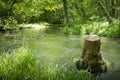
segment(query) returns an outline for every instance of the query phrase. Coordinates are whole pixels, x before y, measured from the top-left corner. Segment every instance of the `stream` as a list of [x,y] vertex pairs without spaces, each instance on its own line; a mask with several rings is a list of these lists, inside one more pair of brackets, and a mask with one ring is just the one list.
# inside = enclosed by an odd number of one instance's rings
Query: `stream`
[[[45,32],[44,32],[38,29],[30,28],[31,29],[26,29],[19,31],[15,33],[11,33],[7,32],[3,34],[4,33],[0,33],[0,53],[11,51],[11,49],[13,49],[18,47],[22,44],[26,42],[33,54],[35,54],[36,58],[39,60],[40,60],[45,63],[50,63],[55,62],[59,60],[59,61],[66,62],[70,63],[79,58],[80,58],[82,52],[83,44],[84,41],[83,36],[77,35],[69,35],[67,36],[60,33],[59,34],[59,30],[55,31],[55,34],[52,30]],[[103,75],[103,76],[102,80],[120,80],[120,45],[120,41],[119,39],[115,39],[103,37],[101,37],[101,41],[102,45],[101,44],[102,49],[101,50],[103,55],[109,66],[108,65],[108,70],[107,75]]]

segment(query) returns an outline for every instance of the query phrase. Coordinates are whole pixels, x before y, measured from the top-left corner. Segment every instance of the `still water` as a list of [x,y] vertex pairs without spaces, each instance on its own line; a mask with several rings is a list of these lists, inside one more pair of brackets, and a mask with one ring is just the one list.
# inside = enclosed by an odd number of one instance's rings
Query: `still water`
[[[83,36],[77,35],[71,35],[67,36],[57,32],[59,32],[59,30],[55,31],[55,33],[52,31],[47,31],[50,33],[44,33],[46,32],[36,29],[32,28],[30,29],[25,29],[20,31],[16,33],[9,33],[0,34],[0,53],[11,51],[11,50],[20,46],[24,43],[26,45],[30,48],[31,52],[35,55],[37,59],[45,63],[52,63],[57,61],[67,63],[73,63],[75,60],[80,58],[82,52],[83,44],[84,41]],[[114,39],[102,37],[101,38],[102,46],[101,44],[102,49],[101,50],[103,55],[105,59],[109,65],[107,76],[103,79],[106,80],[120,80],[120,40],[118,39]]]

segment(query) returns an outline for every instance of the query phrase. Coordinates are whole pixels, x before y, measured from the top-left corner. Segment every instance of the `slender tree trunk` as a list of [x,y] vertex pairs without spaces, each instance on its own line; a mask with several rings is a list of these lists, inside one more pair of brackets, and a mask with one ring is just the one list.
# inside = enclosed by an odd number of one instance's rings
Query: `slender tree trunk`
[[[81,7],[79,8],[77,3],[75,1],[74,4],[77,12],[79,15],[80,17],[81,15],[82,20],[84,20],[85,14],[83,7]],[[82,6],[81,4],[80,6]]]
[[112,18],[109,13],[106,9],[101,0],[98,0],[98,3],[101,8],[102,11],[106,17],[109,23],[112,23]]
[[11,5],[10,6],[8,10],[8,16],[12,15],[12,9],[14,5],[16,2],[16,0],[13,0]]
[[114,0],[110,0],[110,16],[115,17],[115,10],[114,6],[115,6]]
[[65,0],[63,0],[64,13],[66,19],[66,23],[69,28],[71,26],[69,20],[68,14],[68,10],[67,1]]
[[[75,19],[76,21],[74,13],[72,11],[70,14],[70,17],[73,21],[75,24]],[[72,6],[68,9],[74,10],[74,4],[72,4]]]

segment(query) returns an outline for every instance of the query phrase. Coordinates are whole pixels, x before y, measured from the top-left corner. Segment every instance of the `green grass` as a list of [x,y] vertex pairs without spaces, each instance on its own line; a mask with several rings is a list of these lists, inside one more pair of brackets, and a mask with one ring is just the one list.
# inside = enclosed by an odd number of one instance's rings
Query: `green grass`
[[12,53],[4,53],[4,54],[0,56],[0,80],[94,80],[98,79],[94,77],[91,73],[86,70],[84,70],[78,71],[74,65],[67,67],[69,66],[65,66],[61,63],[55,63],[43,64],[39,59],[38,61],[34,55],[33,55],[29,49],[23,46],[24,47],[21,47],[12,51]]
[[63,30],[64,34],[76,34],[74,35],[79,34],[77,35],[82,34],[94,34],[98,35],[103,36],[114,38],[120,38],[120,26],[119,28],[120,24],[120,21],[117,19],[113,19],[113,23],[109,24],[108,22],[104,21],[87,21],[83,22],[79,23],[81,22],[77,23],[79,22],[73,24],[73,26],[69,28],[70,27],[64,27]]

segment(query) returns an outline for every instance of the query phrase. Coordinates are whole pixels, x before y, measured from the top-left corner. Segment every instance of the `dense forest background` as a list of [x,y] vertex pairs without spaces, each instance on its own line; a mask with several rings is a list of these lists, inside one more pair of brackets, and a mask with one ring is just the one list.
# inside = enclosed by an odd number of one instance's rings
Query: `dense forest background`
[[33,23],[46,22],[50,24],[64,24],[64,27],[63,32],[66,34],[79,34],[83,33],[92,34],[90,33],[106,36],[111,37],[115,37],[120,38],[120,0],[1,0],[0,3],[0,28],[1,32],[3,30],[18,28],[17,24],[28,23]]

